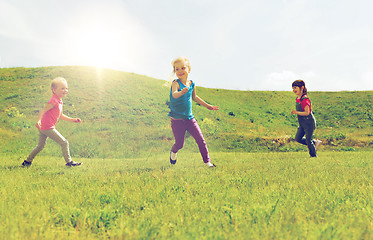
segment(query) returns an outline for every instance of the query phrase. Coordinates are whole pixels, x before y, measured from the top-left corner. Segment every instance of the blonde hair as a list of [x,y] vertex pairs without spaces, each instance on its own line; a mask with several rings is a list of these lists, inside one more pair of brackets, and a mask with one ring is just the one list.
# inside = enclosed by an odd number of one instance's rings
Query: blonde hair
[[179,57],[175,59],[174,59],[171,64],[172,64],[173,68],[173,75],[175,72],[175,63],[180,62],[184,61],[183,62],[185,63],[189,70],[190,73],[191,69],[191,65],[189,60],[185,57]]
[[173,69],[172,73],[170,75],[170,81],[172,82],[174,80],[175,74],[175,64],[178,62],[184,62],[188,68],[190,73],[191,69],[190,61],[185,57],[179,57],[175,59],[171,62]]
[[57,85],[60,83],[64,83],[68,84],[67,83],[66,79],[61,77],[56,77],[58,78],[53,79],[51,84],[51,88],[52,90],[57,88]]

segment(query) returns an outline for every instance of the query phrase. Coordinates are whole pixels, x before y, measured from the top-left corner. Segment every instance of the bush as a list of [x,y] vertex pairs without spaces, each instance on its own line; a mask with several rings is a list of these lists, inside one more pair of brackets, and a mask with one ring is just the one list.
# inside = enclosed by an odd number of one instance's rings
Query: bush
[[5,111],[7,115],[8,116],[12,118],[19,117],[23,116],[16,107],[10,107],[6,109],[5,110]]
[[339,133],[334,132],[330,134],[322,137],[324,141],[325,144],[328,144],[336,146],[337,145],[341,143],[341,142],[347,138],[343,133],[337,132]]

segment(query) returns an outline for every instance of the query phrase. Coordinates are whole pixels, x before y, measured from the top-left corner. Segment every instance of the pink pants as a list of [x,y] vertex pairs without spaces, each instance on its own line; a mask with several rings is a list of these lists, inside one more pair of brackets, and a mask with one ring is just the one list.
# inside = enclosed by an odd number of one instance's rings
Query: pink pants
[[184,146],[185,134],[187,130],[195,140],[198,145],[202,158],[205,163],[210,162],[210,159],[206,143],[196,120],[194,119],[189,120],[183,119],[171,119],[171,125],[175,139],[175,142],[171,150],[173,153],[177,153]]

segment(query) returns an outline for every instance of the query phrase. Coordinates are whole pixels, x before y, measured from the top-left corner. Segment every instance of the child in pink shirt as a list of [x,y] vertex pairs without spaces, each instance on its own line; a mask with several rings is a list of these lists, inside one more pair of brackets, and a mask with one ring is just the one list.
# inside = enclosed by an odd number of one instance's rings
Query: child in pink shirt
[[290,114],[296,114],[298,119],[299,125],[295,138],[296,141],[304,145],[308,146],[310,157],[317,157],[317,151],[323,141],[313,139],[313,134],[316,127],[316,120],[311,110],[311,102],[307,95],[307,89],[304,81],[299,79],[292,83],[293,92],[297,95],[296,102],[296,110],[292,110]]
[[68,141],[54,128],[59,118],[60,119],[77,123],[82,121],[78,118],[72,118],[68,117],[62,113],[63,102],[62,102],[61,98],[66,96],[68,92],[67,81],[63,78],[59,77],[52,81],[51,88],[53,95],[46,105],[39,113],[37,122],[36,126],[39,130],[39,140],[38,144],[32,151],[27,158],[22,164],[22,166],[30,166],[33,160],[38,153],[44,148],[46,141],[48,137],[58,143],[61,147],[64,158],[66,162],[66,166],[78,166],[82,163],[72,161],[69,151],[69,146]]

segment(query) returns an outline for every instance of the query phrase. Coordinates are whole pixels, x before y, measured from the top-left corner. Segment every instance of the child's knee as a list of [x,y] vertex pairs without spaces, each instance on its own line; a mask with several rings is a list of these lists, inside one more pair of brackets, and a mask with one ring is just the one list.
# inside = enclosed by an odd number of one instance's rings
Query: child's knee
[[299,143],[302,143],[303,136],[297,135],[295,137],[295,141]]
[[45,144],[46,143],[37,145],[35,149],[38,151],[40,151],[44,149],[45,145]]
[[203,138],[199,138],[201,139],[196,139],[196,143],[200,146],[206,146],[207,145],[205,139]]
[[60,143],[61,147],[67,147],[68,149],[69,145],[69,142],[65,139],[63,139],[65,140]]

